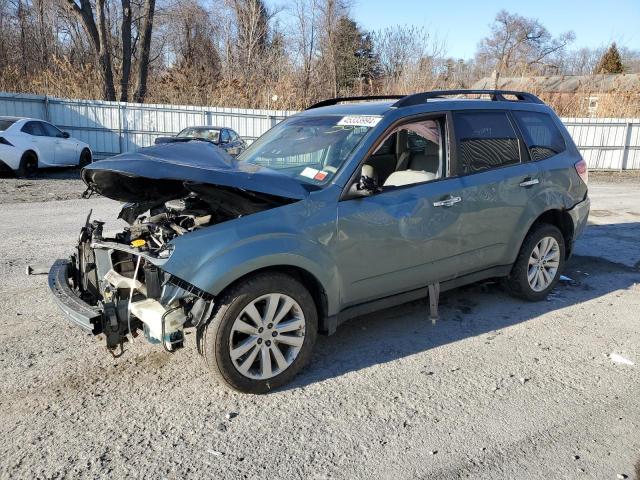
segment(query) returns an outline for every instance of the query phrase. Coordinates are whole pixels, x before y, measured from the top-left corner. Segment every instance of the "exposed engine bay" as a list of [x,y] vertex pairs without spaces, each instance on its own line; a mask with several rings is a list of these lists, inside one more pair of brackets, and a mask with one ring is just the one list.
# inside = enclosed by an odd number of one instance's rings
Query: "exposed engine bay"
[[69,284],[86,304],[99,307],[103,316],[93,333],[106,335],[107,347],[112,351],[119,347],[122,351],[125,342],[143,332],[146,339],[152,343],[162,344],[166,350],[172,351],[184,345],[184,327],[197,327],[210,318],[214,303],[213,296],[162,270],[162,265],[171,255],[174,245],[170,242],[175,238],[229,220],[289,202],[289,200],[251,192],[240,192],[234,189],[191,184],[187,196],[162,202],[125,203],[118,217],[130,225],[111,236],[104,236],[104,222],[88,218],[81,232],[76,254],[71,257]]
[[82,169],[81,176],[87,187],[84,197],[96,194],[125,203],[118,217],[128,225],[114,233],[107,233],[104,222],[87,218],[74,253],[69,259],[58,259],[49,271],[49,284],[56,300],[69,319],[85,330],[97,335],[105,334],[107,346],[112,352],[143,332],[148,341],[161,344],[171,351],[183,346],[184,328],[200,326],[210,318],[214,307],[214,296],[190,283],[193,278],[179,278],[162,269],[173,254],[180,239],[202,229],[305,199],[310,190],[294,179],[262,166],[239,162],[217,147],[204,142],[189,142],[185,144],[158,145],[95,162]]

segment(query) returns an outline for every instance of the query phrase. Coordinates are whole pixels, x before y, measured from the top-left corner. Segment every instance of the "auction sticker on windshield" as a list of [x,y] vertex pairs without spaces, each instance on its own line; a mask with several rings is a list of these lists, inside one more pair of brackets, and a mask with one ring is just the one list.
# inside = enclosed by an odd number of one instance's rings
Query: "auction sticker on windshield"
[[382,117],[378,116],[362,115],[356,115],[354,116],[346,116],[341,119],[337,124],[339,126],[354,126],[373,127],[378,124]]

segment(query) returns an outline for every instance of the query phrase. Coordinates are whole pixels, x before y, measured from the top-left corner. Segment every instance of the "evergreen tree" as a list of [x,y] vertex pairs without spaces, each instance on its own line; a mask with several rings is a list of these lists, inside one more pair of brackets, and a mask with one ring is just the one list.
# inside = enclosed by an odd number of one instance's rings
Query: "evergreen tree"
[[595,69],[595,73],[602,74],[618,74],[624,72],[624,67],[622,63],[620,54],[614,41],[605,53],[604,53]]
[[336,71],[338,92],[350,92],[358,82],[367,82],[376,75],[376,60],[373,48],[373,43],[370,35],[359,28],[356,22],[346,16],[342,16],[338,22],[336,34]]

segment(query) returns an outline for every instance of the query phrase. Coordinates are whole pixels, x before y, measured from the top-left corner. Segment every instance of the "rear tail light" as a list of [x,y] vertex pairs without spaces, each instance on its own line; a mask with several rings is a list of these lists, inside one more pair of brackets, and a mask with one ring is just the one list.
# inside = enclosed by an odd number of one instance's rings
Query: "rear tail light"
[[9,146],[13,146],[13,144],[8,141],[8,140],[3,137],[0,137],[0,144],[1,144]]
[[576,163],[575,162],[574,168],[575,166],[576,171],[585,184],[588,184],[588,169],[586,161],[582,158],[581,160]]

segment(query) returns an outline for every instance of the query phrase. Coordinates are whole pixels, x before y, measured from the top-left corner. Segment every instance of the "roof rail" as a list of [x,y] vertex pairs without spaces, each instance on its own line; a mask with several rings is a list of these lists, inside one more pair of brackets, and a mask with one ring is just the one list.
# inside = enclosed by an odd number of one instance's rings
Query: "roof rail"
[[527,92],[503,90],[466,89],[465,89],[458,90],[438,90],[408,95],[403,97],[392,106],[395,107],[404,107],[416,105],[424,103],[431,99],[442,98],[447,96],[458,95],[481,94],[489,95],[492,101],[515,101],[505,98],[505,95],[515,96],[518,101],[532,103],[543,104],[544,102],[535,95]]
[[342,102],[362,101],[379,100],[398,100],[402,99],[406,97],[405,95],[374,95],[372,96],[363,96],[341,97],[334,98],[321,101],[310,106],[305,109],[307,110],[327,106],[335,105]]

